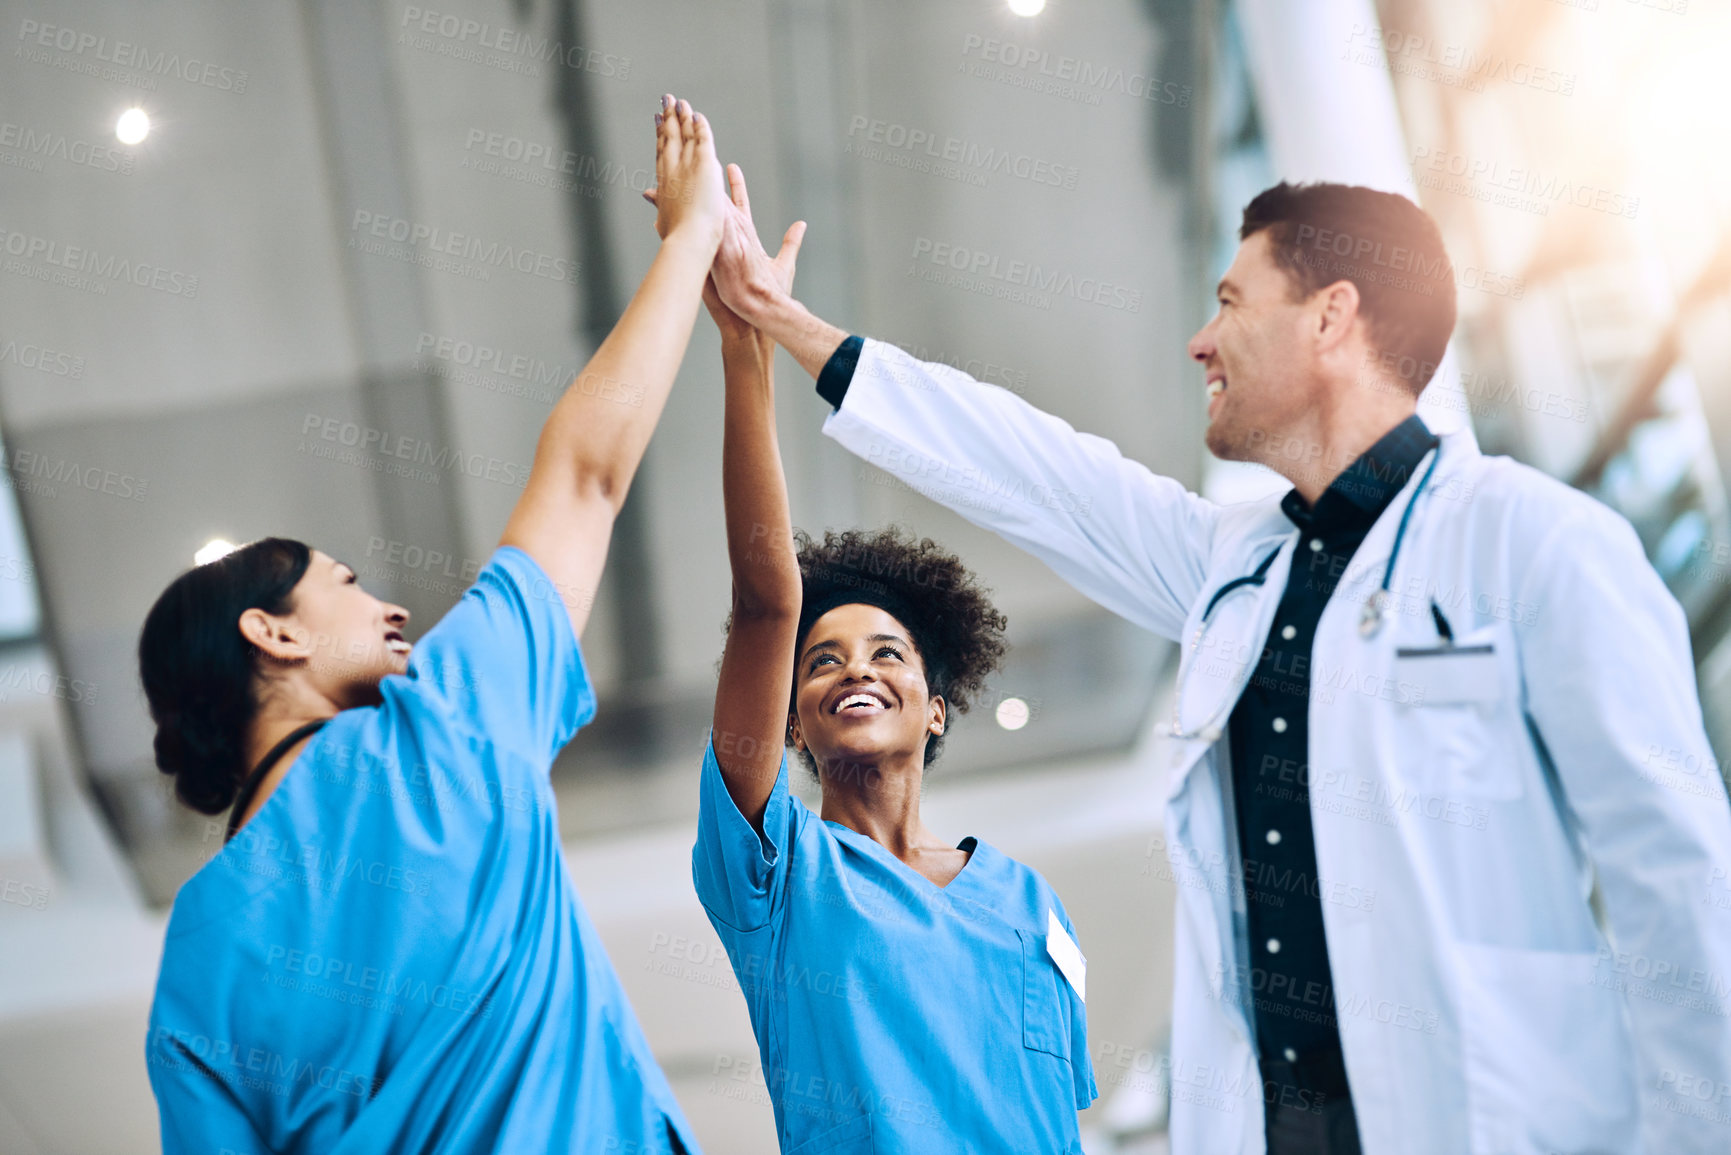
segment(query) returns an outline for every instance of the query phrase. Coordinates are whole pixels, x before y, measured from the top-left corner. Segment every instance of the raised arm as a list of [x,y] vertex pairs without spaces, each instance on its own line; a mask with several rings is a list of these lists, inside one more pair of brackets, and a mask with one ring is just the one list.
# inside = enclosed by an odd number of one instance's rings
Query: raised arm
[[819,384],[819,390],[836,408],[823,430],[855,454],[906,482],[910,487],[1037,556],[1085,595],[1133,622],[1170,639],[1179,636],[1192,604],[1201,596],[1220,508],[1122,455],[1109,440],[1081,433],[1004,389],[985,385],[948,366],[924,363],[878,341],[852,342],[843,331],[815,317],[775,280],[772,262],[759,244],[746,202],[735,196],[712,275],[722,298],[738,315],[787,348]]
[[[710,284],[703,297],[721,332],[724,368],[723,495],[733,589],[731,621],[716,692],[712,737],[717,762],[735,806],[760,832],[766,803],[776,781],[782,759],[801,599],[801,579],[793,548],[788,496],[776,436],[773,373],[774,343],[728,310]],[[790,229],[773,269],[780,283],[790,284],[804,226],[801,222]],[[746,191],[736,167],[728,167],[734,198],[743,204]]]
[[657,207],[661,247],[623,315],[554,408],[540,436],[528,482],[506,526],[500,545],[514,545],[530,555],[550,577],[578,635],[585,625],[604,564],[613,525],[660,414],[685,351],[709,268],[720,241],[727,201],[709,124],[685,102],[664,97],[656,154],[658,187],[666,191]]

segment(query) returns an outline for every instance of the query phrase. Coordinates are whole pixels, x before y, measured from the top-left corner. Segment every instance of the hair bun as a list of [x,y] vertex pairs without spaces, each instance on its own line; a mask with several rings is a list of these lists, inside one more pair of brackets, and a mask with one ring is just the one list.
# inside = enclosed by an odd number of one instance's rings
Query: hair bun
[[159,720],[153,746],[156,763],[160,771],[174,777],[177,796],[189,807],[206,814],[219,814],[231,807],[240,787],[233,770],[239,761],[239,753],[219,734],[177,713]]

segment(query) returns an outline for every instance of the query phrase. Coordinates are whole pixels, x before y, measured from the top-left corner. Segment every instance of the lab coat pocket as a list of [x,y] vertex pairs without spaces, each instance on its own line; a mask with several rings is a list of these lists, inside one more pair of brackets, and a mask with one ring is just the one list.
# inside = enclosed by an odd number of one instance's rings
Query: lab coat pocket
[[788,1152],[787,1155],[874,1155],[876,1149],[873,1138],[872,1116],[862,1115],[818,1135]]
[[1526,741],[1510,680],[1506,649],[1513,641],[1495,624],[1467,635],[1452,645],[1402,643],[1394,658],[1398,755],[1401,777],[1416,789],[1446,802],[1464,796],[1498,800],[1517,800],[1525,793],[1515,743]]
[[1067,1062],[1070,1057],[1069,1025],[1070,1021],[1069,995],[1064,977],[1049,954],[1045,935],[1018,929],[1022,945],[1024,966],[1023,1039],[1025,1047],[1061,1057]]
[[1631,1060],[1635,1048],[1624,1023],[1621,993],[1595,981],[1596,954],[1458,943],[1461,1019],[1472,1151],[1635,1151],[1638,1145],[1636,1079]]

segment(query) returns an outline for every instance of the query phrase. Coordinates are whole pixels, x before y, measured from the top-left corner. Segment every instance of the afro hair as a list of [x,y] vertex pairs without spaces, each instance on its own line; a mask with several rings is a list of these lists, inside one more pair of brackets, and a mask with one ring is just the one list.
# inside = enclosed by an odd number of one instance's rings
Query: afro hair
[[[802,609],[795,646],[802,645],[815,620],[830,608],[853,601],[846,594],[859,590],[859,602],[885,605],[909,631],[924,665],[929,694],[943,697],[950,711],[964,714],[983,691],[988,677],[999,667],[1007,648],[1004,635],[1008,619],[991,604],[987,591],[957,557],[928,538],[915,540],[894,527],[876,531],[827,531],[820,542],[797,530],[794,538],[802,580]],[[934,734],[925,748],[925,765],[938,755],[943,736]],[[807,752],[808,769],[816,766]]]

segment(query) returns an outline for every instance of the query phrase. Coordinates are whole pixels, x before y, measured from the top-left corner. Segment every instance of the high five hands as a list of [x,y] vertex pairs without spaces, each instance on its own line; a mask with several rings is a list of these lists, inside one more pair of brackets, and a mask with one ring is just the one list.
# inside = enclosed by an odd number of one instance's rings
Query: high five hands
[[726,165],[727,197],[720,196],[720,183],[707,173],[663,165],[662,158],[669,150],[670,123],[675,146],[695,132],[700,148],[713,159],[713,139],[707,120],[685,101],[666,94],[656,120],[658,135],[657,186],[644,191],[643,197],[657,208],[657,232],[665,239],[678,219],[678,207],[670,202],[694,198],[698,190],[693,185],[676,181],[692,179],[709,185],[719,203],[722,227],[715,259],[703,293],[704,302],[725,339],[743,339],[757,332],[753,319],[778,299],[789,296],[806,224],[799,220],[787,229],[778,252],[773,259],[762,246],[752,219],[745,178],[738,164]]

